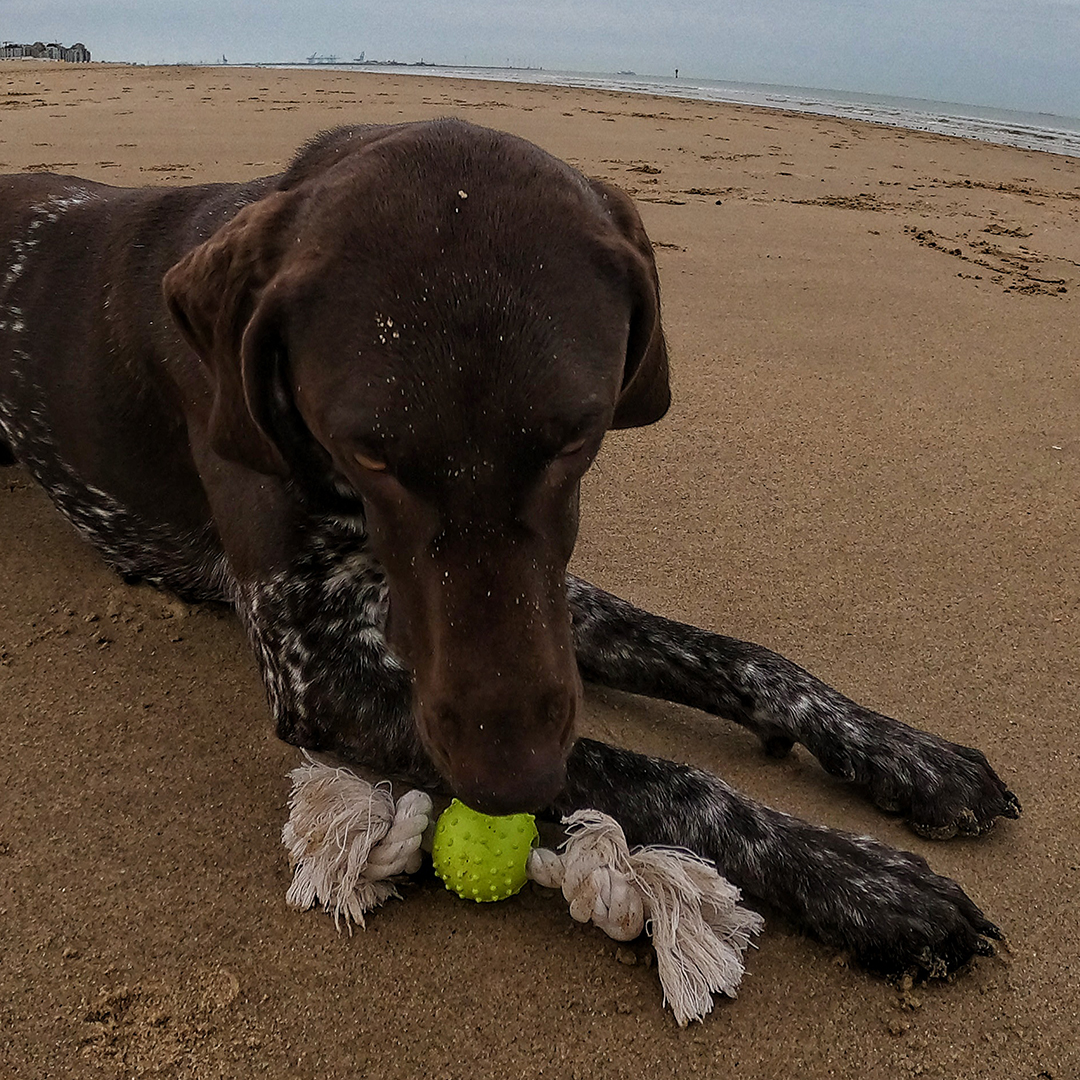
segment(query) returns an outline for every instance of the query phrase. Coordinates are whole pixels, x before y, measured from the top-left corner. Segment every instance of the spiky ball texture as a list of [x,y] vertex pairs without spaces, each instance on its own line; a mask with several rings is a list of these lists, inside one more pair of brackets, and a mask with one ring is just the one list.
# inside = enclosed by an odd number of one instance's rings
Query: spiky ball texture
[[480,814],[455,798],[437,821],[433,839],[432,853],[435,872],[449,889],[462,898],[482,902],[503,900],[517,893],[527,881],[526,866],[530,851],[539,839],[534,817],[529,814],[494,816]]

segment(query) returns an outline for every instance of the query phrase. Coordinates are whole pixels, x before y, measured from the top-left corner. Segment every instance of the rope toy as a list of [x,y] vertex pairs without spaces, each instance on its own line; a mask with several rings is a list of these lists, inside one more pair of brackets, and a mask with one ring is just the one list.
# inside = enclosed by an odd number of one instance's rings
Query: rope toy
[[[582,810],[564,818],[568,838],[557,850],[533,847],[526,859],[526,877],[542,886],[561,890],[575,921],[592,923],[616,940],[629,941],[646,931],[652,937],[665,1004],[670,1006],[680,1027],[701,1019],[712,1009],[714,992],[734,997],[744,971],[743,954],[764,925],[761,916],[739,906],[740,893],[711,864],[684,850],[653,846],[631,850],[617,821],[595,810]],[[324,764],[305,754],[305,762],[291,771],[290,813],[282,834],[294,875],[285,902],[301,911],[320,905],[339,924],[365,926],[365,914],[391,897],[399,898],[400,877],[419,871],[435,825],[432,799],[421,791],[409,791],[395,802],[389,782],[370,783],[348,769]]]

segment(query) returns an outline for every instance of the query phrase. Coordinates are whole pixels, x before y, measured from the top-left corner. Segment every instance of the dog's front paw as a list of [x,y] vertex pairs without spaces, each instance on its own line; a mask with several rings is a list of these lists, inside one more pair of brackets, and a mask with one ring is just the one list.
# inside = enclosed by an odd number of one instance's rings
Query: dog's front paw
[[909,824],[919,835],[933,839],[948,839],[956,835],[980,835],[991,830],[999,817],[1018,818],[1021,812],[1019,800],[997,775],[982,752],[972,748],[934,738],[932,748],[926,748],[919,754],[917,769],[921,769],[921,784],[914,790],[905,814]]
[[872,972],[888,976],[908,974],[918,978],[941,978],[965,966],[976,956],[994,955],[994,942],[1003,935],[956,882],[934,873],[923,858],[911,853],[891,849],[868,838],[831,833],[826,843],[835,848],[830,854],[845,864],[845,879],[841,887],[828,889],[808,901],[805,911],[808,929],[821,940],[849,949],[860,964]]
[[827,770],[862,787],[873,801],[883,809],[901,813],[920,836],[933,839],[948,839],[958,834],[970,836],[988,832],[1000,817],[1019,818],[1021,810],[1018,799],[1005,785],[980,751],[922,732],[875,714],[872,722],[864,722],[861,730],[873,733],[866,739],[832,744],[817,755]]

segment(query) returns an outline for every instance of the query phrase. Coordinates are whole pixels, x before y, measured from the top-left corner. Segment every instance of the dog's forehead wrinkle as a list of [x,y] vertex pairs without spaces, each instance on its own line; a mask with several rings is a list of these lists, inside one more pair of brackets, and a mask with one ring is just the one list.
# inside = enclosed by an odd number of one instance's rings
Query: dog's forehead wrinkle
[[[501,441],[533,430],[547,438],[549,431],[572,428],[601,415],[614,399],[618,363],[573,364],[548,355],[529,354],[532,364],[515,366],[512,358],[493,356],[481,349],[459,348],[441,357],[438,343],[432,350],[417,350],[395,357],[396,369],[392,372],[386,356],[373,354],[343,361],[334,377],[316,391],[299,379],[306,407],[323,416],[328,427],[346,434],[348,428],[388,436],[406,427],[458,445],[484,442],[489,434]],[[442,405],[449,396],[461,404],[450,412]],[[505,366],[507,377],[497,377]]]

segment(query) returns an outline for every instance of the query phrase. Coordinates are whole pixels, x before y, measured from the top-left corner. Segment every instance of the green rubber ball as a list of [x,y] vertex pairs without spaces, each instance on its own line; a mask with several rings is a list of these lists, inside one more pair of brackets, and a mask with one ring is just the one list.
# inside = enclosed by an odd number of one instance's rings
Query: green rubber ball
[[530,851],[540,838],[532,814],[493,816],[480,814],[455,798],[436,822],[432,848],[434,869],[447,888],[462,898],[482,902],[503,900],[519,892],[527,880],[526,866]]

